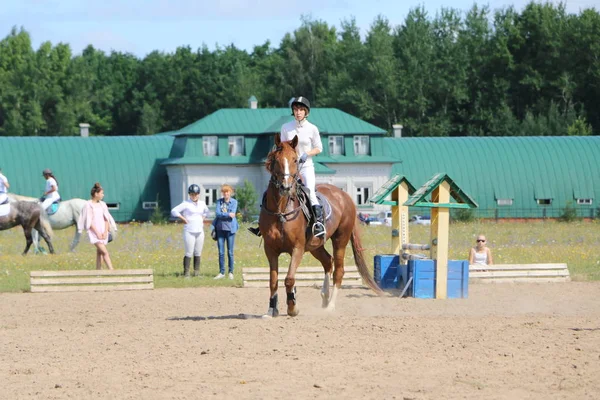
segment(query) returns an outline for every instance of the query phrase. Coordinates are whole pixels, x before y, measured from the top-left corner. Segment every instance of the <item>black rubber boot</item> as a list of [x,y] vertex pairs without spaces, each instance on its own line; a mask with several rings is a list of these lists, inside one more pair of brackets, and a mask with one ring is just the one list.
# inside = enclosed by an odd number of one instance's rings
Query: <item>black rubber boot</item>
[[190,276],[190,265],[191,257],[184,256],[183,261],[184,273],[184,277],[189,278]]
[[194,256],[193,263],[193,267],[194,271],[193,272],[193,276],[195,277],[199,276],[200,265],[201,261],[201,256]]
[[261,233],[258,227],[257,228],[249,227],[248,230],[249,231],[253,234],[259,237],[261,236]]
[[321,205],[314,205],[313,207],[312,205],[313,212],[315,216],[315,220],[316,220],[313,226],[313,235],[316,237],[324,236],[326,234],[325,229],[325,227],[323,217],[323,209]]

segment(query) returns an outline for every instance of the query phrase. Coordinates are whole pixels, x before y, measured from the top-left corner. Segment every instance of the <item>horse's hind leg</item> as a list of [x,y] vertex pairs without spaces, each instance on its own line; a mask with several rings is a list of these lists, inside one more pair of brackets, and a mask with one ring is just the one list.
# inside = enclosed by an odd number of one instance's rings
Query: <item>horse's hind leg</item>
[[345,251],[347,242],[342,244],[341,240],[332,239],[333,251],[333,261],[334,265],[333,278],[333,286],[328,305],[326,310],[331,311],[335,310],[335,305],[338,293],[341,286],[344,274],[344,263]]
[[323,284],[321,289],[322,305],[323,309],[329,305],[330,295],[330,288],[331,276],[333,265],[331,256],[323,246],[311,251],[311,253],[316,259],[320,261],[324,269],[324,277]]
[[[40,221],[39,220],[36,224],[35,228],[45,241],[47,243],[50,254],[55,254],[54,250],[50,236],[48,234],[42,225]],[[38,246],[39,244],[39,238],[38,240]]]
[[54,250],[51,240],[50,236],[46,233],[46,231],[42,229],[42,230],[39,231],[40,234],[43,238],[47,244],[49,249],[50,254],[54,254],[55,253]]
[[70,247],[70,251],[73,252],[74,252],[75,248],[78,244],[80,239],[81,234],[80,233],[78,230],[77,226],[75,224],[75,234],[72,242]]
[[26,246],[22,254],[22,255],[26,255],[28,252],[33,242],[32,235],[32,231],[30,227],[23,226],[25,238],[26,238]]

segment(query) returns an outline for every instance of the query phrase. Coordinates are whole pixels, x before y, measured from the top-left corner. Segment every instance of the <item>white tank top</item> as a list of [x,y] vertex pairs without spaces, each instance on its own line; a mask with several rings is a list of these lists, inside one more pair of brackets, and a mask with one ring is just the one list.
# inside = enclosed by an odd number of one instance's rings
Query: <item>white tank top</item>
[[487,265],[487,252],[479,253],[480,252],[475,252],[474,259],[474,263],[477,264]]

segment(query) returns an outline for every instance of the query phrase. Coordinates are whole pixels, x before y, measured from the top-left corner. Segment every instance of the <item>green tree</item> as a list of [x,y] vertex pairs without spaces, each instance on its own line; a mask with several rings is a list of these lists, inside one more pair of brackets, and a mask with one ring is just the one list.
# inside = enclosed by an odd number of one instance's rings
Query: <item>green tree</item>
[[244,180],[243,186],[237,188],[235,192],[235,197],[238,202],[238,211],[242,216],[242,221],[247,222],[252,218],[252,216],[258,213],[256,202],[257,193],[254,187],[248,180]]

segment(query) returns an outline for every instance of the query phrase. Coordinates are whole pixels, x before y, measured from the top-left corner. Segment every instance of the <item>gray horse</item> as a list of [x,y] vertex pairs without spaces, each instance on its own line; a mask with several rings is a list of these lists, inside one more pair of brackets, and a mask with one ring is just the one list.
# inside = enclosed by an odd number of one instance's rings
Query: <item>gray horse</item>
[[[58,211],[48,217],[49,222],[54,230],[61,230],[69,227],[75,225],[75,233],[70,246],[70,251],[74,251],[80,240],[80,234],[77,228],[77,222],[80,216],[82,210],[86,203],[86,200],[78,198],[74,198],[69,200],[61,201]],[[21,201],[40,202],[36,198],[18,195],[9,193],[8,196],[10,202]],[[33,234],[34,248],[39,252],[39,239],[36,231],[34,230]]]
[[[24,233],[26,240],[26,246],[23,255],[27,254],[33,242],[32,233],[33,229],[37,230],[46,242],[50,253],[54,254],[54,249],[51,240],[53,232],[46,213],[42,208],[40,204],[27,201],[10,201],[10,212],[4,216],[0,216],[0,230],[6,230],[19,225],[23,227]],[[9,205],[4,205],[1,207],[6,207]]]

